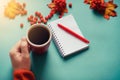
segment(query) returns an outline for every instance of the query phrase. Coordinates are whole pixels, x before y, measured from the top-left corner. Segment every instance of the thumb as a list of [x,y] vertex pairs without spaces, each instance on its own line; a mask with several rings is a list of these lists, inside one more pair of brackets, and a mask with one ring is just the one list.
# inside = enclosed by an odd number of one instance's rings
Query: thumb
[[25,38],[22,38],[21,41],[21,53],[24,55],[29,55],[28,43],[27,42]]

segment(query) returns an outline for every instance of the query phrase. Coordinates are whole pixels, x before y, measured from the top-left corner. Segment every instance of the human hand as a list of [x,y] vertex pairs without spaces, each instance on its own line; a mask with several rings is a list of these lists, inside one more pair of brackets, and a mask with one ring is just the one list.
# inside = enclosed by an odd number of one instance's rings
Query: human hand
[[13,68],[13,70],[20,69],[25,69],[30,70],[31,63],[30,56],[29,52],[30,54],[29,50],[29,46],[27,42],[26,38],[22,38],[19,42],[18,41],[10,51],[10,56]]

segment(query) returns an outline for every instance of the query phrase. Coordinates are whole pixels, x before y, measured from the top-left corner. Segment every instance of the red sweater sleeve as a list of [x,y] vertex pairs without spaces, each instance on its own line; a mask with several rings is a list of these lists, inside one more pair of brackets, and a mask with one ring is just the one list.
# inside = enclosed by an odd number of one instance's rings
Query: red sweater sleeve
[[30,71],[28,70],[21,69],[19,70],[15,70],[13,74],[14,76],[14,80],[35,80],[34,74]]

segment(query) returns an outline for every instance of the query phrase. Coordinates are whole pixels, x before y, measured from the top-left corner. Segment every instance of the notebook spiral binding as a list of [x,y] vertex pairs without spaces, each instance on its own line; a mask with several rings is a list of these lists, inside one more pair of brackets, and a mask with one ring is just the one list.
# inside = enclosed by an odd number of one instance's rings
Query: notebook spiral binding
[[[52,28],[51,29],[52,26],[50,24],[48,25],[51,31],[52,31],[53,37],[52,38],[55,43],[55,44],[58,48],[59,51],[64,58],[64,56],[65,52],[64,52],[63,48],[58,39]],[[62,53],[63,53],[63,54],[62,55]]]

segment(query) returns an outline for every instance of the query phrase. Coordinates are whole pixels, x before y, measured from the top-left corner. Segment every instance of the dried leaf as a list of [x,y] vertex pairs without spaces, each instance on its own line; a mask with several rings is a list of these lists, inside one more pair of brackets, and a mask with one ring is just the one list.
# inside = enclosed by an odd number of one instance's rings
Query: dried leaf
[[117,13],[115,12],[115,8],[117,8],[117,5],[112,2],[114,1],[110,1],[106,3],[106,7],[104,17],[107,19],[110,19],[108,17],[106,18],[106,16],[110,16],[109,17],[111,16],[113,17],[117,16]]
[[53,7],[54,9],[55,5],[54,3],[51,3],[47,5],[48,7],[52,9]]
[[6,7],[5,6],[4,14],[5,16],[11,19],[14,19],[17,15],[21,14],[22,15],[26,15],[27,13],[27,11],[25,9],[25,5],[23,6],[24,5],[18,2],[15,1],[17,0],[10,0],[10,3],[9,1]]
[[107,2],[106,2],[103,0],[84,0],[84,3],[89,4],[91,9],[92,9],[98,12],[103,15],[105,19],[109,20],[110,16],[114,17],[117,16],[117,12],[116,14],[115,10],[117,7],[117,5],[113,3],[113,0],[111,0]]

